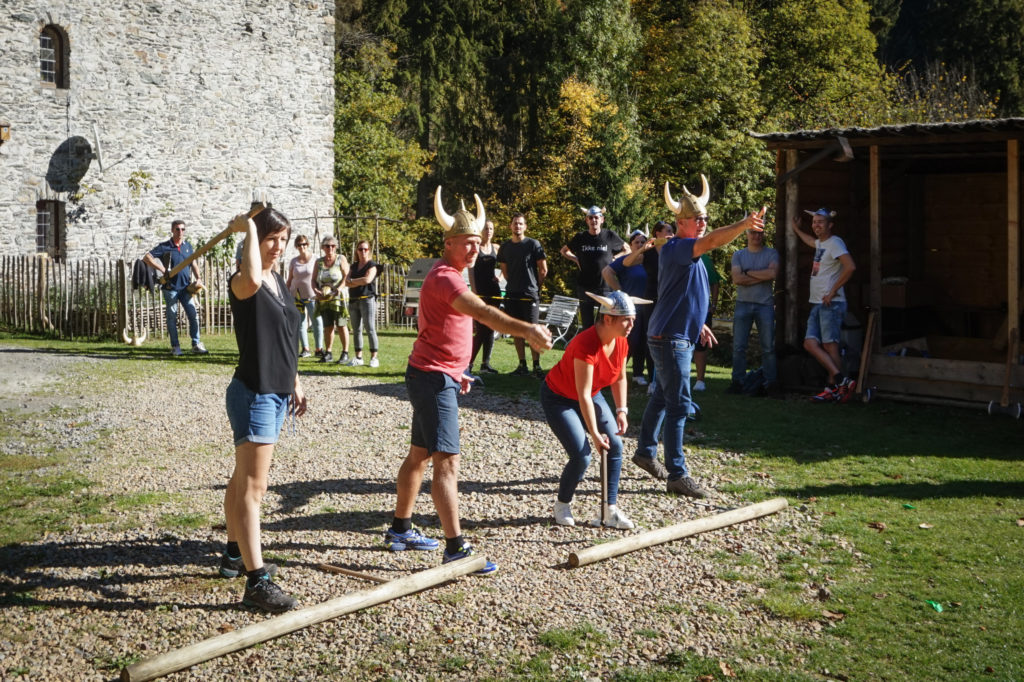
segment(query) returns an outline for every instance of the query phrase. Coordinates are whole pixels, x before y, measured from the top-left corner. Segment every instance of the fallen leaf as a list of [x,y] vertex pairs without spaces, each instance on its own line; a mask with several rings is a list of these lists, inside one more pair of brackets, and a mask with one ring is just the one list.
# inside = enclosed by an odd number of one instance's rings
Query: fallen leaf
[[720,669],[725,677],[736,677],[735,673],[726,661],[719,661],[719,665]]
[[903,476],[904,475],[896,473],[898,474],[891,474],[887,475],[888,477],[893,479],[898,480],[903,478]]
[[1016,525],[1019,527],[1024,527],[1024,518],[1020,518],[1016,520]]
[[224,633],[230,632],[234,630],[234,626],[228,623],[222,623],[217,629],[219,632]]
[[884,522],[868,522],[868,526],[877,530],[881,532],[885,531],[887,527]]
[[714,675],[702,675],[696,678],[697,682],[714,682]]
[[808,500],[809,503],[813,503],[818,501],[818,498],[815,496],[811,496]]
[[874,598],[879,600],[884,599],[888,596],[888,594],[883,592],[873,593]]
[[823,610],[822,615],[826,618],[833,621],[837,621],[841,620],[845,618],[845,614],[833,612],[829,610]]
[[992,666],[988,666],[985,668],[985,672],[989,674],[991,674],[995,672],[995,670]]
[[932,529],[934,526],[932,524],[926,523],[922,523],[918,525],[920,529]]

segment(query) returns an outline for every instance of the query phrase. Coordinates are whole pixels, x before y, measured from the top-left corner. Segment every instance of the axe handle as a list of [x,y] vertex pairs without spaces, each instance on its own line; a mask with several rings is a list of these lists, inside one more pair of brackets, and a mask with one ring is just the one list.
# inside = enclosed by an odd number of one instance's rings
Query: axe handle
[[[223,230],[212,238],[200,248],[194,252],[171,270],[164,273],[159,280],[161,284],[165,283],[175,276],[181,271],[192,264],[196,259],[202,256],[218,243],[227,237],[233,230],[229,227]],[[260,204],[248,212],[248,218],[253,218],[265,209],[266,205]]]

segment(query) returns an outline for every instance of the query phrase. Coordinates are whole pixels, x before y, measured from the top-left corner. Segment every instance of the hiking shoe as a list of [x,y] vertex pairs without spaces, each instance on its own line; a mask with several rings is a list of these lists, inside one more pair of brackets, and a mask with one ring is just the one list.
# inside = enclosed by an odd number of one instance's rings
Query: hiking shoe
[[206,348],[200,341],[192,345],[192,352],[195,354],[207,354],[210,352]]
[[638,375],[633,377],[633,383],[641,387],[646,387],[649,383],[643,375]]
[[652,477],[659,480],[664,480],[668,478],[668,474],[667,470],[661,462],[655,458],[646,457],[636,453],[632,458],[632,462],[645,471]]
[[173,346],[171,350],[172,356],[181,356],[184,354],[183,353],[182,349],[178,346]]
[[272,613],[280,613],[294,608],[297,604],[297,600],[286,593],[267,576],[258,580],[254,586],[246,585],[242,603],[246,606],[259,608]]
[[[467,543],[454,553],[444,552],[442,563],[443,564],[458,560],[475,554],[475,551],[471,545]],[[481,569],[475,572],[476,575],[487,575],[492,574],[498,570],[497,565],[487,559],[485,566]]]
[[343,350],[338,360],[338,364],[347,365],[350,360],[349,353]]
[[[222,577],[229,578],[234,578],[245,573],[246,571],[243,560],[241,556],[233,559],[228,557],[226,553],[222,555],[219,573]],[[271,578],[276,574],[278,568],[274,563],[265,563],[264,567]]]
[[615,505],[608,505],[608,518],[604,520],[603,526],[618,529],[627,530],[635,528],[635,524]]
[[692,390],[696,392],[701,392],[706,390],[706,386],[704,380],[697,380],[694,384]]
[[320,362],[323,363],[329,363],[333,361],[333,356],[330,351],[326,351],[321,355]]
[[857,382],[847,377],[837,386],[835,401],[839,403],[846,403],[853,394]]
[[542,368],[542,367],[538,365],[533,368],[532,372],[533,376],[539,379],[544,379],[546,372]]
[[828,385],[818,394],[810,398],[814,402],[835,402],[838,397],[837,393],[838,391],[838,387],[834,385]]
[[680,479],[672,480],[667,480],[666,489],[668,493],[676,494],[701,499],[709,497],[709,492],[702,488],[690,477],[687,476]]
[[554,503],[554,519],[556,524],[566,526],[575,526],[575,521],[572,516],[570,503],[563,503],[557,500]]
[[481,374],[496,374],[499,372],[488,364],[482,364],[480,370]]
[[344,363],[348,366],[354,367],[359,366],[363,366],[364,362],[362,358],[356,357],[351,359],[348,362]]
[[384,537],[384,541],[389,550],[393,551],[418,550],[436,550],[440,546],[438,541],[423,535],[415,527],[402,533],[398,533],[389,527],[385,532]]
[[372,357],[369,362],[369,367],[374,368],[380,367],[379,366],[379,359],[376,357]]
[[304,358],[311,357],[311,353],[308,349],[304,349],[299,353],[299,358]]
[[513,376],[529,376],[530,372],[528,368],[524,363],[510,373]]

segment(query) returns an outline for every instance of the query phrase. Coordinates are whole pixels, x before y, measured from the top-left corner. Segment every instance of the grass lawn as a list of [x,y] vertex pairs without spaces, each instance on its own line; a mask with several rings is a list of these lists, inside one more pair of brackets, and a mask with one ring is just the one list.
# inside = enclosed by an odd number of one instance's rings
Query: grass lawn
[[[784,400],[725,395],[728,369],[710,366],[707,392],[696,396],[703,412],[698,438],[688,443],[690,462],[699,478],[701,451],[722,450],[743,454],[735,467],[760,472],[763,486],[735,486],[730,490],[751,503],[780,494],[821,519],[825,538],[804,554],[779,553],[785,571],[761,585],[765,590],[758,605],[780,617],[822,624],[823,640],[759,643],[762,648],[789,650],[789,670],[737,669],[739,679],[776,680],[1024,680],[1024,423],[975,411],[881,401],[822,406],[792,395]],[[87,482],[26,475],[24,456],[0,455],[0,504],[6,527],[19,530],[0,539],[3,544],[27,539],[66,513],[103,515],[103,505],[82,505]],[[0,333],[0,343],[46,349],[61,353],[120,358],[98,381],[141,380],[140,361],[182,363],[197,371],[229,371],[235,361],[234,337],[226,335],[203,338],[211,355],[170,358],[167,340],[154,340],[137,349],[114,343],[61,342]],[[381,368],[350,368],[302,360],[301,371],[369,375],[388,382],[401,382],[414,335],[408,331],[381,332]],[[715,662],[682,655],[649,671],[620,671],[620,680],[726,679]],[[486,374],[486,391],[536,398],[538,379]],[[516,368],[515,352],[509,340],[496,341],[493,365],[506,373]],[[744,557],[722,557],[722,570],[742,580]],[[637,425],[644,401],[642,391],[631,391],[631,413]],[[562,352],[545,353],[542,364],[549,369]],[[70,489],[79,491],[78,506],[63,501]],[[807,593],[807,583],[820,585],[819,596]],[[74,455],[54,452],[46,460]]]

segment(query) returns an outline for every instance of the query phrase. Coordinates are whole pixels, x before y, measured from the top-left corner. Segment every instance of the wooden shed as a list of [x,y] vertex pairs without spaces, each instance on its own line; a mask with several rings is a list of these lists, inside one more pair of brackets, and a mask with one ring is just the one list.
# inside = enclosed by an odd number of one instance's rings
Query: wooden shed
[[[809,307],[808,292],[812,254],[788,226],[801,211],[827,207],[837,212],[835,233],[844,239],[858,268],[846,289],[850,310],[866,330],[869,311],[876,311],[877,329],[871,340],[867,386],[874,386],[878,395],[976,405],[1001,400],[1008,381],[1010,403],[1024,402],[1024,374],[1019,351],[1021,292],[1021,140],[1024,136],[1024,118],[753,134],[777,154],[777,247],[782,258],[778,298],[777,339],[791,348],[800,348]],[[809,231],[807,216],[802,227]]]

